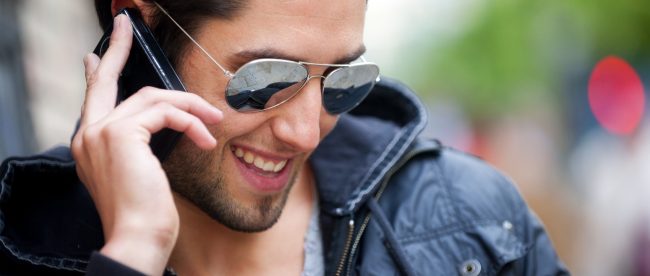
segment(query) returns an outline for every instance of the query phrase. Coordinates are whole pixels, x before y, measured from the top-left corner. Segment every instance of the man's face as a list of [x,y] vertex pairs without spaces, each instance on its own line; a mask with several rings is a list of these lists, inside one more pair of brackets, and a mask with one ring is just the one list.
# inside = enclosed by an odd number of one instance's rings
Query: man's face
[[[224,112],[224,121],[209,128],[218,141],[218,146],[210,151],[201,151],[189,139],[183,138],[164,165],[174,191],[191,201],[206,213],[231,229],[250,232],[268,229],[277,221],[293,183],[299,178],[309,155],[336,124],[337,117],[327,113],[322,106],[320,78],[314,78],[291,100],[273,109],[255,113],[240,113],[227,106],[224,91],[228,80],[220,70],[194,46],[190,45],[186,55],[178,68],[188,90],[201,96]],[[277,1],[250,0],[236,18],[229,21],[213,19],[202,25],[195,36],[198,42],[219,62],[233,72],[246,62],[258,57],[282,58],[319,63],[333,63],[352,56],[363,46],[362,40],[366,1],[362,0],[339,0],[325,1],[311,0]],[[315,66],[309,69],[311,75],[322,75],[327,68]],[[255,55],[264,52],[264,57]]]

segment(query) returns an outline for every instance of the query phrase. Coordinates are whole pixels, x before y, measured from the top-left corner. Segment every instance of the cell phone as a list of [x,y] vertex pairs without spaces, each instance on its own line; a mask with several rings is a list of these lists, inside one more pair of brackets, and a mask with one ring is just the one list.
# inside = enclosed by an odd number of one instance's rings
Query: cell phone
[[[121,10],[118,14],[123,14],[128,17],[133,28],[133,42],[128,59],[118,81],[118,89],[116,105],[118,105],[127,98],[145,86],[150,86],[169,90],[182,91],[186,90],[181,80],[161,48],[150,29],[145,24],[139,11],[135,9],[127,8]],[[168,157],[175,145],[183,134],[169,129],[164,129],[152,135],[150,146],[154,154],[161,162]],[[108,48],[111,34],[113,29],[111,25],[102,37],[93,52],[101,58]]]

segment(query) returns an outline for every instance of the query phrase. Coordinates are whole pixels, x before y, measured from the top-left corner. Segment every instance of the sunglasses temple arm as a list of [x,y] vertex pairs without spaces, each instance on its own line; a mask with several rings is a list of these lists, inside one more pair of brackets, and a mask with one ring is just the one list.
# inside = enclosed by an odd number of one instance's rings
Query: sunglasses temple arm
[[234,75],[231,72],[226,69],[209,54],[199,43],[195,41],[195,40],[185,29],[180,26],[162,6],[155,1],[152,2],[160,9],[161,13],[162,12],[184,33],[193,43],[196,46],[214,63],[223,71],[224,75],[230,78]]

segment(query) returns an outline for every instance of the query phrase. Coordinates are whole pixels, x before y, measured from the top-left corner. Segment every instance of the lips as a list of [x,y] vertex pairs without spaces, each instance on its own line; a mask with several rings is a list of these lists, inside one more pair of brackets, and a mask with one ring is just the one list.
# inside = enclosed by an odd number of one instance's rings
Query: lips
[[287,165],[291,163],[291,159],[283,158],[270,155],[259,152],[247,148],[232,145],[231,150],[240,174],[248,185],[245,185],[250,192],[264,194],[273,194],[279,192],[284,189],[289,181],[289,170]]

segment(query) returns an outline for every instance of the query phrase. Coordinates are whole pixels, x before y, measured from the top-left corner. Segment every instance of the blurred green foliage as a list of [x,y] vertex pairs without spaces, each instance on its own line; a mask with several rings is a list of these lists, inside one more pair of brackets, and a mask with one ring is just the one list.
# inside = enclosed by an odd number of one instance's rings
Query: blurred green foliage
[[443,95],[457,99],[473,119],[497,116],[520,107],[522,103],[542,103],[551,106],[561,102],[568,78],[587,74],[598,60],[609,55],[617,55],[635,64],[648,64],[650,56],[650,0],[489,0],[466,31],[457,37],[439,45],[439,41],[418,41],[415,45],[425,45],[411,52],[414,66],[403,77],[415,86],[416,90],[426,95]]

